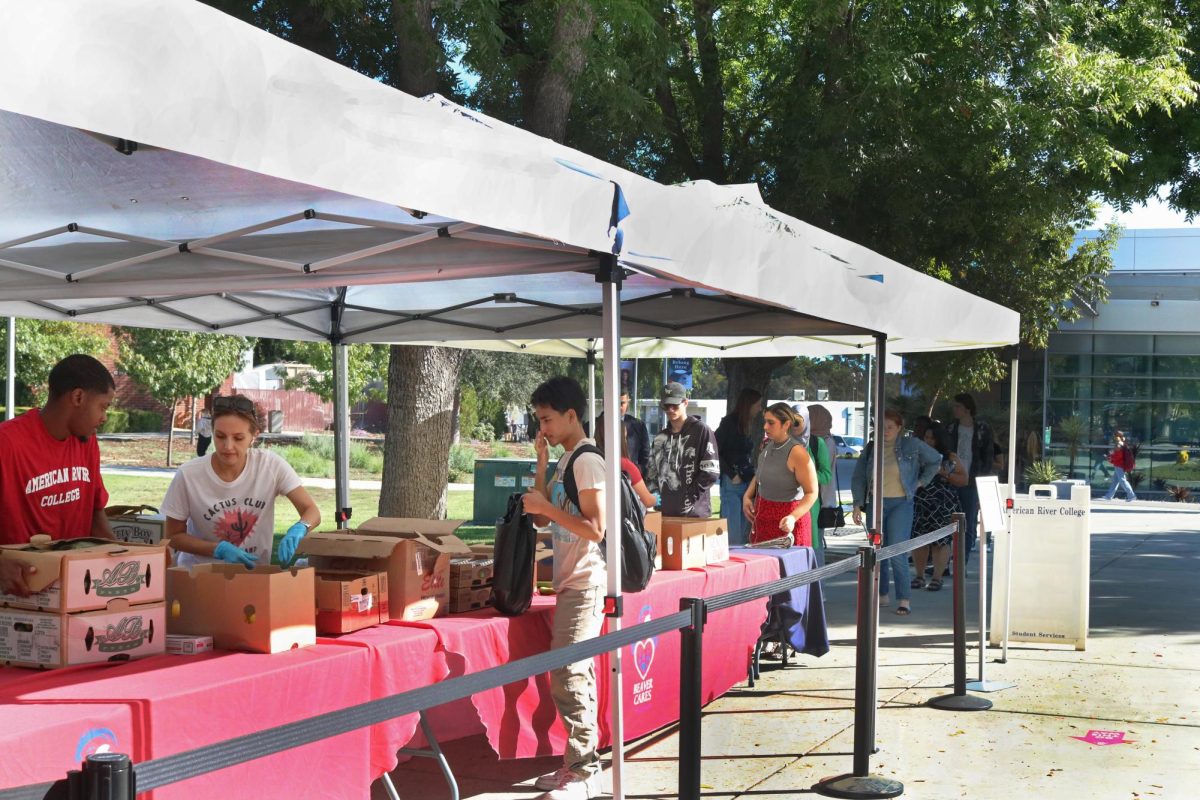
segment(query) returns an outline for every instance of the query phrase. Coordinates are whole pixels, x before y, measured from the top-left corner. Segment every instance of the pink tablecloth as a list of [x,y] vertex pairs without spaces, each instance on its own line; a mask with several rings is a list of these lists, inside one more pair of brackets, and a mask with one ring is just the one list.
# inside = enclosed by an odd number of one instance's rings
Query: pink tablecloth
[[[561,754],[566,739],[550,697],[548,675],[542,675],[474,695],[470,699],[436,709],[428,715],[440,742],[484,731],[493,750],[503,758],[523,758]],[[549,649],[553,597],[537,597],[529,613],[510,619],[487,610],[416,623],[394,623],[388,627],[417,627],[435,632],[450,678],[476,672]],[[622,658],[626,740],[636,738],[678,720],[679,633],[670,633],[627,647]],[[712,595],[778,578],[778,565],[770,558],[749,558],[698,569],[656,573],[645,592],[625,596],[626,625],[669,615],[680,609],[680,598]],[[767,612],[765,599],[713,614],[706,629],[705,644],[704,701],[720,696],[746,676],[750,655]],[[601,747],[610,745],[608,657],[597,658]]]
[[[371,700],[371,655],[367,648],[322,644],[273,656],[216,652],[199,656],[160,656],[132,662],[45,672],[0,668],[0,717],[6,740],[14,734],[8,721],[31,723],[21,730],[20,752],[29,752],[19,769],[9,768],[11,752],[5,752],[5,769],[0,770],[0,788],[63,778],[82,756],[101,748],[130,754],[135,762],[165,756]],[[374,774],[369,763],[370,730],[359,730],[157,789],[154,798],[241,797],[343,797],[358,800],[368,795]]]

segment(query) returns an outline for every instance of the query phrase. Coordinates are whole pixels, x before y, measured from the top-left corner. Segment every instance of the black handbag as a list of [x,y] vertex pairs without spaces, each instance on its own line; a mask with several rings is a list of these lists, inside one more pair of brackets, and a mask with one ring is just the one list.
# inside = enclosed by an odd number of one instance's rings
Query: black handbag
[[835,454],[832,460],[832,467],[835,496],[839,504],[833,507],[821,507],[818,512],[817,525],[821,530],[838,529],[846,525],[844,512],[841,504],[837,473],[837,458]]
[[532,520],[523,513],[521,494],[515,493],[510,496],[505,517],[496,525],[492,599],[497,612],[507,616],[516,616],[524,613],[531,606],[534,578],[534,554],[536,538]]

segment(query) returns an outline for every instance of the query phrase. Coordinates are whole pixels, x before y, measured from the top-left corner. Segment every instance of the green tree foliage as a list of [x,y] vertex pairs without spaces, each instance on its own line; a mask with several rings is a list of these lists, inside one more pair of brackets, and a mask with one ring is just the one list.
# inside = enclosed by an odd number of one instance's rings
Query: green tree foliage
[[[386,397],[386,384],[388,369],[388,349],[386,345],[355,345],[347,346],[348,356],[347,370],[349,400],[352,405],[370,400],[380,400]],[[325,342],[286,342],[278,351],[284,359],[311,365],[316,372],[287,379],[284,387],[291,389],[301,389],[315,393],[328,402],[332,400],[334,391],[332,346]]]
[[[16,378],[19,385],[24,387],[28,393],[24,398],[38,404],[45,402],[47,389],[46,383],[49,371],[62,358],[79,352],[99,357],[109,348],[109,341],[104,326],[61,321],[17,319]],[[7,323],[4,323],[5,335],[0,338],[0,363],[7,363]]]
[[[118,328],[113,330],[118,339],[118,367],[124,371],[153,397],[173,409],[176,400],[211,392],[241,365],[244,353],[254,344],[252,340],[241,337],[144,328]],[[167,462],[171,463],[174,427],[173,420],[168,419],[169,432]]]

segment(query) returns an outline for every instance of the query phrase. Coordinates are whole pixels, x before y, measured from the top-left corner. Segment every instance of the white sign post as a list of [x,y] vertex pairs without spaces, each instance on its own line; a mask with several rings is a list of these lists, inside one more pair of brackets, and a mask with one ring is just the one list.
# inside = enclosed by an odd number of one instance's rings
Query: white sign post
[[[987,543],[987,534],[992,533],[994,543],[996,534],[1007,530],[1007,521],[1004,509],[1005,504],[999,479],[995,476],[980,476],[974,479],[980,507],[979,566],[979,607],[980,611],[978,664],[979,680],[966,683],[967,690],[982,692],[993,692],[1014,687],[1014,683],[987,680],[985,671],[987,639],[988,558]],[[1000,548],[993,546],[994,554],[998,555]]]
[[1014,641],[1072,645],[1078,650],[1085,650],[1088,628],[1090,564],[1090,487],[1075,485],[1070,500],[1057,500],[1054,486],[1031,486],[1028,495],[1018,495],[1014,500],[1008,531],[1000,534],[995,545],[997,554],[1003,548],[1011,553],[1010,557],[996,562],[990,640],[992,645]]

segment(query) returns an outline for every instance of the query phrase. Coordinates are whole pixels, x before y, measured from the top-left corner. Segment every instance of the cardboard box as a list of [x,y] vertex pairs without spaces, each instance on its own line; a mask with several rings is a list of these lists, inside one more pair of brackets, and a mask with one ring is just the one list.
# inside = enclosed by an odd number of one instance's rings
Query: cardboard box
[[34,593],[28,597],[0,593],[0,605],[61,613],[69,613],[106,609],[111,599],[122,598],[133,604],[160,602],[164,599],[164,576],[167,566],[166,547],[161,545],[144,545],[89,538],[52,541],[48,536],[37,535],[28,545],[0,545],[0,557],[24,560],[38,569],[27,581]]
[[365,572],[330,570],[317,570],[315,580],[316,626],[318,633],[345,633],[373,626],[390,619],[387,591],[387,576],[385,572]]
[[723,518],[718,520],[719,526],[717,530],[708,532],[705,538],[707,564],[713,564],[729,560],[729,544],[727,520]]
[[452,593],[459,589],[484,586],[491,586],[494,568],[494,559],[490,556],[473,554],[469,556],[458,556],[450,559],[450,585]]
[[706,535],[713,534],[726,529],[725,520],[708,518],[672,517],[663,516],[662,521],[662,565],[664,570],[680,570],[707,565]]
[[164,653],[165,643],[165,606],[163,602],[133,605],[121,598],[113,598],[105,609],[69,614],[8,608],[0,610],[0,661],[16,666],[50,668],[109,661],[121,661]]
[[454,590],[450,596],[450,613],[460,613],[484,608],[492,605],[492,587],[488,585],[480,587],[465,587]]
[[193,655],[214,650],[214,644],[211,636],[200,636],[169,634],[166,637],[166,646],[165,650],[166,654],[185,655]]
[[450,532],[463,523],[456,521],[441,521],[374,518],[357,530],[313,532],[302,540],[297,552],[309,558],[310,565],[324,569],[351,569],[386,572],[391,619],[411,621],[428,619],[448,613],[450,592],[450,560],[457,555],[471,555],[470,548]]
[[261,566],[249,571],[239,564],[207,563],[186,567],[174,567],[167,570],[167,629],[170,634],[211,635],[216,648],[264,653],[274,653],[316,644],[315,619],[314,571],[311,567],[286,570],[276,566]]
[[645,513],[644,526],[645,530],[654,534],[656,538],[656,553],[653,567],[657,570],[662,570],[662,555],[664,546],[662,532],[662,522],[663,516],[661,512],[657,511],[650,511]]
[[165,533],[165,516],[151,506],[110,506],[104,510],[114,534],[119,541],[143,544],[160,544]]

